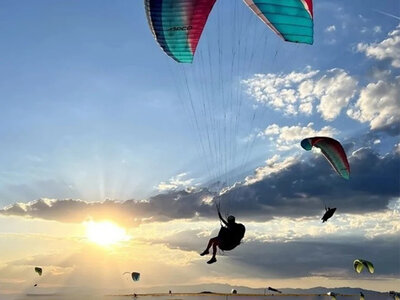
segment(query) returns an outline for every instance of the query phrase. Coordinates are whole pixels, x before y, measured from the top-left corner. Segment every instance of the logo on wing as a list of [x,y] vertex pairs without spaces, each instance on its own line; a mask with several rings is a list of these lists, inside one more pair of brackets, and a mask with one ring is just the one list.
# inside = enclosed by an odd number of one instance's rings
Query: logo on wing
[[166,31],[188,31],[192,29],[194,27],[190,25],[188,26],[177,26],[171,27]]

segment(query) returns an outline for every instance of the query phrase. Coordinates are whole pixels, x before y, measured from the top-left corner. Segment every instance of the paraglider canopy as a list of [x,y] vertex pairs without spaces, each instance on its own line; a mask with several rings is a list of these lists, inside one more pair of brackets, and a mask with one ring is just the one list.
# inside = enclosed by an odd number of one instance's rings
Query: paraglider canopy
[[314,147],[319,148],[325,157],[329,162],[334,169],[342,178],[349,179],[350,173],[350,166],[348,162],[346,154],[341,144],[336,140],[332,138],[328,137],[312,137],[301,140],[301,147],[307,151],[310,151]]
[[35,267],[34,270],[40,277],[42,274],[42,268],[40,267]]
[[353,265],[354,269],[357,273],[361,273],[361,272],[365,266],[371,274],[374,273],[374,267],[372,263],[368,261],[361,259],[356,259],[355,261],[354,259]]
[[124,274],[123,272],[123,275],[128,274],[130,274],[133,281],[139,281],[140,279],[140,273],[136,272],[131,272],[133,273],[129,272],[125,272]]
[[[216,1],[217,0],[145,0],[145,9],[149,25],[156,40],[165,53],[176,61],[182,63],[191,63],[201,36],[209,15]],[[296,0],[286,1],[284,5],[280,4],[282,0],[244,0],[250,9],[268,26],[280,37],[286,41],[300,43],[313,44],[313,9],[312,0]]]

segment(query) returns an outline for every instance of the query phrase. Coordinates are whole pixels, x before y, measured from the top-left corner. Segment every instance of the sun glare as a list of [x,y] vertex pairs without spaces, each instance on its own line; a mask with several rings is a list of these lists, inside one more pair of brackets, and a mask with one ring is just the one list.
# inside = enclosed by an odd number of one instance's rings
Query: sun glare
[[88,240],[99,245],[104,246],[108,246],[124,241],[129,240],[129,236],[127,235],[126,230],[113,223],[108,221],[98,222],[89,221],[84,223],[86,228],[86,235]]

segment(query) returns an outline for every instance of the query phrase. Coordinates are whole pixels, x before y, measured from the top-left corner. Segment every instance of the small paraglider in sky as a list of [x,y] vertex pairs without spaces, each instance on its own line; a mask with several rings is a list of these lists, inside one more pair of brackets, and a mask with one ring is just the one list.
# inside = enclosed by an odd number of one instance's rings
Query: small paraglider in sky
[[371,274],[374,273],[374,267],[372,263],[368,261],[360,259],[356,259],[355,261],[354,259],[353,265],[354,269],[357,273],[361,273],[361,272],[365,266]]
[[273,291],[279,293],[283,293],[279,290],[271,287],[266,288],[270,291]]
[[326,210],[325,212],[322,218],[321,219],[323,224],[325,222],[332,217],[336,210],[336,208],[328,208],[330,207],[324,209]]
[[40,267],[35,267],[34,270],[40,277],[42,274],[42,268]]
[[[41,267],[35,267],[34,270],[39,276],[41,276],[43,271]],[[34,287],[37,287],[38,284],[36,284],[38,283],[34,284]]]
[[304,150],[309,151],[314,147],[319,148],[325,157],[329,162],[334,169],[342,178],[349,179],[350,173],[350,166],[345,152],[341,144],[337,140],[327,137],[312,137],[301,140],[301,145]]
[[130,274],[133,281],[139,281],[140,279],[140,273],[136,272],[127,272],[123,273],[123,275],[128,274]]

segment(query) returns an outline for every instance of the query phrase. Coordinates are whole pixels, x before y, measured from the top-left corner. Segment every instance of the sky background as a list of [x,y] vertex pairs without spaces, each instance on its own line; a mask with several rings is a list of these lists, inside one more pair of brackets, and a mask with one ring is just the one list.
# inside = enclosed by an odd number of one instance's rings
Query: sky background
[[[241,1],[219,0],[211,13],[192,65],[180,65],[163,53],[149,30],[142,1],[4,1],[0,2],[0,135],[0,293],[29,292],[37,279],[31,269],[38,264],[48,270],[40,280],[40,293],[98,287],[99,282],[116,291],[124,291],[133,286],[120,276],[124,271],[137,270],[144,274],[137,288],[172,284],[227,283],[263,287],[266,280],[276,287],[353,286],[385,291],[400,285],[400,145],[400,5],[398,1],[319,1],[314,4],[314,42],[313,46],[285,43],[273,34]],[[216,264],[209,266],[198,254],[219,228],[214,201],[220,201],[224,212],[234,214],[247,228],[244,244],[221,257]],[[301,139],[317,135],[331,136],[341,141],[349,157],[351,176],[349,181],[340,179],[318,152],[305,153],[299,146]],[[130,239],[110,248],[88,242],[83,223],[90,219],[95,221],[110,220],[125,228]],[[375,262],[375,275],[353,273],[352,263],[358,257]],[[319,223],[325,205],[337,207],[336,215],[326,224]],[[215,196],[221,188],[228,189],[223,195]]]

